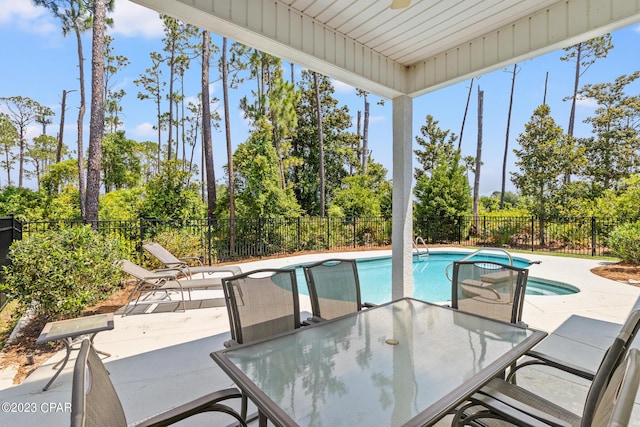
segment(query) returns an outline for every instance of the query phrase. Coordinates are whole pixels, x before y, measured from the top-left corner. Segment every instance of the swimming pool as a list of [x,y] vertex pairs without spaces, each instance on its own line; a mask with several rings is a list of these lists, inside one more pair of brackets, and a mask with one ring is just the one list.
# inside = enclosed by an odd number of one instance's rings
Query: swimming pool
[[[451,282],[446,276],[445,269],[451,264],[469,254],[457,252],[435,252],[419,260],[414,258],[413,267],[414,291],[413,298],[433,302],[440,302],[451,301]],[[379,258],[358,259],[357,263],[363,301],[378,304],[386,302],[391,300],[391,257],[383,257]],[[528,278],[526,295],[564,295],[579,292],[578,288],[565,283],[531,277]],[[300,293],[307,294],[306,282],[300,265],[296,267]],[[484,254],[473,258],[475,260],[490,260],[504,263],[508,263],[505,257]],[[513,257],[513,265],[520,267],[529,267],[529,261],[523,258]]]

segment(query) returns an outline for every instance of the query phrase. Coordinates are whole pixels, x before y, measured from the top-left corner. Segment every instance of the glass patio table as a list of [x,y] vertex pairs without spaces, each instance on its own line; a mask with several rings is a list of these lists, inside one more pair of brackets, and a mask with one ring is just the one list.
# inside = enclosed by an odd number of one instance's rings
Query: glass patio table
[[423,426],[435,423],[544,338],[546,333],[462,312],[446,307],[409,298],[405,298],[346,316],[299,329],[270,339],[210,353],[214,360],[258,407],[261,425],[266,425],[267,418],[277,426]]

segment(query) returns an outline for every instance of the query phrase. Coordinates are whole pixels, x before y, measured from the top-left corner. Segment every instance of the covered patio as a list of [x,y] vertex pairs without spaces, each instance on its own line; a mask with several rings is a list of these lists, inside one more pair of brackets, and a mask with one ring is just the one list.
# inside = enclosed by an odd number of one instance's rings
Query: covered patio
[[[112,354],[104,362],[121,399],[129,422],[135,422],[215,390],[233,386],[233,382],[209,357],[210,352],[223,349],[223,343],[230,338],[226,307],[216,307],[130,315],[123,317],[114,315],[114,329],[96,335],[96,347]],[[550,280],[570,282],[580,287],[581,293],[561,296],[527,296],[522,319],[532,327],[547,331],[551,334],[542,344],[561,352],[568,341],[574,349],[577,344],[581,351],[566,354],[568,361],[579,366],[594,369],[628,313],[640,300],[640,288],[610,281],[590,273],[590,269],[600,264],[598,260],[536,255],[535,259],[543,261],[530,267],[532,275]],[[28,404],[37,410],[30,412],[4,411],[1,418],[6,426],[69,426],[72,370],[76,355],[46,392],[41,389],[52,377],[54,364],[64,356],[63,349],[18,385],[12,384],[13,372],[8,369],[0,374],[0,402]],[[519,380],[537,392],[563,399],[565,406],[579,413],[584,400],[588,383],[571,381],[543,373]],[[326,253],[249,262],[239,266],[245,271],[268,267],[284,267],[326,258]],[[229,425],[230,419],[217,414],[201,414],[180,424],[188,426]],[[364,258],[382,255],[381,251],[339,253],[335,256]],[[631,425],[640,426],[640,411],[637,403]],[[311,309],[308,298],[301,298],[301,310],[308,313]],[[199,291],[193,298],[207,298],[212,291]],[[436,426],[450,426],[450,418],[444,418]]]
[[393,270],[393,299],[413,294],[411,263],[412,235],[412,118],[414,98],[464,80],[589,39],[640,21],[640,2],[633,0],[515,0],[413,0],[404,8],[391,8],[392,0],[132,0],[134,2],[333,78],[363,90],[393,100],[393,223],[392,236]]

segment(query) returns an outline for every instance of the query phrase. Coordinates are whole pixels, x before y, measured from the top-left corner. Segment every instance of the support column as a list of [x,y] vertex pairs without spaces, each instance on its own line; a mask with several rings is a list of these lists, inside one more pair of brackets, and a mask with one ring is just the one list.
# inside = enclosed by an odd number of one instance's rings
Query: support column
[[412,174],[413,170],[412,161],[412,98],[405,96],[400,96],[392,100],[393,108],[393,176],[392,233],[392,300],[413,295],[412,252]]

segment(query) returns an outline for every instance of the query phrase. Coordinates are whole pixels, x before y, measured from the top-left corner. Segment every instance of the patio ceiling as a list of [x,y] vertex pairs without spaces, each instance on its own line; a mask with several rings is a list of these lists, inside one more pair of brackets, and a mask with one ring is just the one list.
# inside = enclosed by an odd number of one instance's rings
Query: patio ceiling
[[403,95],[415,97],[437,89],[595,36],[640,21],[640,0],[413,0],[407,8],[390,9],[391,0],[131,0],[140,4],[269,53],[383,97],[392,98]]

